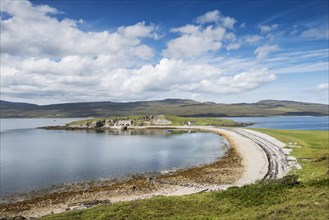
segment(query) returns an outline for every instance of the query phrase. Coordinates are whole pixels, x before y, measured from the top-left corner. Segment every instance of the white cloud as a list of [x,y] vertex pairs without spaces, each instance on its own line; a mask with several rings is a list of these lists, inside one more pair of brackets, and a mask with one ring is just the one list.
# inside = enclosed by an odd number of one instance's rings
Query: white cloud
[[76,97],[75,100],[127,100],[142,99],[153,97],[165,96],[170,97],[174,94],[233,94],[251,90],[275,79],[275,75],[271,74],[265,69],[254,70],[233,75],[224,75],[220,68],[207,64],[195,64],[181,60],[162,58],[158,64],[154,65],[143,65],[139,68],[112,68],[112,63],[103,62],[99,62],[98,58],[74,56],[69,56],[59,61],[56,61],[45,58],[35,59],[25,59],[18,66],[13,57],[4,54],[3,58],[6,62],[1,71],[6,73],[2,77],[2,94],[8,96],[18,95],[35,99],[41,96],[49,101],[56,100],[70,100],[70,97]]
[[[193,34],[199,32],[202,28],[201,26],[191,25],[187,25],[177,28],[173,28],[172,27],[171,32],[175,32],[185,34]],[[209,27],[211,27],[210,25]]]
[[216,10],[212,11],[210,11],[201,16],[196,19],[197,23],[201,24],[212,23],[221,23],[222,26],[226,28],[230,29],[234,28],[234,23],[235,25],[236,21],[234,18],[230,17],[226,17],[220,14],[220,11]]
[[[1,44],[1,97],[16,97],[29,99],[35,102],[42,99],[48,102],[68,101],[113,100],[118,101],[141,100],[171,97],[186,98],[197,98],[217,100],[226,95],[220,94],[242,94],[247,91],[253,90],[275,80],[275,75],[270,73],[266,67],[277,74],[291,73],[322,72],[328,71],[328,49],[316,50],[301,48],[286,48],[280,51],[278,44],[271,43],[252,49],[258,58],[263,60],[258,60],[248,55],[250,46],[236,56],[233,52],[221,51],[222,47],[228,50],[239,49],[243,44],[262,45],[263,40],[268,38],[272,31],[278,29],[278,25],[263,25],[261,32],[265,35],[255,34],[239,37],[238,30],[234,30],[235,19],[222,16],[219,11],[213,11],[197,18],[198,24],[191,24],[171,29],[166,46],[162,51],[157,51],[157,55],[162,52],[163,57],[154,57],[155,53],[146,39],[158,39],[158,27],[141,22],[128,26],[112,27],[111,31],[93,31],[87,32],[79,29],[81,20],[58,19],[56,14],[61,12],[48,6],[35,6],[26,1],[5,1],[6,5],[1,9],[13,15],[2,21]],[[328,84],[319,86],[318,90],[328,89]],[[303,36],[311,38],[311,34],[306,32]],[[177,35],[176,39],[171,37]]]
[[224,17],[221,19],[221,23],[222,21],[223,26],[229,29],[233,29],[234,27],[235,22],[236,24],[236,20],[234,18],[228,17]]
[[213,10],[215,11],[210,11],[201,16],[197,18],[197,23],[203,24],[208,23],[215,22],[219,22],[220,18],[220,12],[217,10]]
[[201,55],[206,53],[210,51],[216,51],[220,49],[222,45],[222,41],[225,35],[225,29],[222,27],[218,27],[208,26],[204,28],[200,26],[191,25],[187,25],[182,27],[172,29],[172,32],[177,32],[182,35],[170,41],[167,43],[167,47],[162,53],[165,57],[176,58],[193,57]]
[[262,38],[260,35],[248,35],[247,37],[246,35],[245,41],[249,44],[254,44],[260,41]]
[[[142,42],[146,38],[158,39],[157,27],[140,22],[134,25],[119,27],[113,31],[85,32],[80,30],[78,24],[85,21],[66,19],[61,20],[49,14],[56,14],[61,12],[48,6],[35,6],[27,1],[6,1],[2,10],[12,16],[0,21],[2,26],[1,39],[1,87],[2,97],[19,97],[23,99],[38,100],[47,100],[47,102],[102,100],[126,100],[143,99],[166,96],[170,97],[174,94],[181,94],[185,96],[198,97],[219,94],[233,94],[254,89],[270,81],[275,80],[275,76],[262,69],[239,73],[234,75],[230,72],[221,73],[225,69],[208,64],[209,60],[196,62],[183,59],[187,57],[196,57],[214,51],[218,51],[224,42],[227,50],[240,48],[240,44],[236,42],[236,35],[228,30],[234,27],[235,19],[223,16],[218,12],[206,14],[201,25],[187,25],[170,30],[181,35],[169,41],[163,54],[171,59],[163,58],[155,65],[147,64],[153,56],[153,49]],[[212,21],[214,25],[204,25]]]
[[244,91],[248,91],[256,88],[276,79],[276,75],[268,73],[267,69],[260,69],[258,70],[252,70],[231,76],[226,76],[213,80],[208,80],[206,79],[201,81],[201,84],[203,87],[201,91],[208,92],[214,92],[218,93],[229,94],[240,93]]
[[325,27],[321,28],[313,28],[306,30],[301,33],[301,37],[304,38],[316,40],[323,39],[329,39],[329,29]]
[[276,45],[262,45],[264,46],[257,47],[255,51],[254,52],[257,56],[258,59],[263,59],[267,57],[271,52],[274,52],[280,50],[280,48]]
[[329,83],[323,83],[316,86],[317,91],[318,90],[325,91],[329,91]]
[[227,45],[226,48],[228,50],[230,50],[239,49],[241,45],[238,43],[231,43]]
[[75,55],[86,56],[110,55],[116,62],[132,59],[149,59],[153,57],[153,49],[142,43],[142,39],[147,38],[157,38],[157,34],[155,33],[156,27],[140,22],[134,25],[120,27],[114,32],[105,31],[99,32],[84,32],[78,29],[77,25],[82,22],[77,20],[67,19],[59,20],[55,17],[48,15],[59,12],[55,9],[45,5],[41,6],[33,6],[29,1],[4,1],[2,4],[2,11],[9,13],[12,17],[5,20],[1,20],[2,31],[1,32],[1,52],[16,56],[33,57],[47,57],[58,58]]
[[21,0],[23,1],[2,1],[1,7],[1,11],[4,11],[12,15],[19,15],[21,19],[22,18],[31,19],[39,19],[40,16],[44,16],[47,14],[56,14],[60,12],[58,10],[47,5],[32,6],[30,2],[25,0]]
[[265,34],[277,29],[278,28],[278,24],[275,24],[271,25],[260,25],[259,28],[262,34]]
[[[171,33],[172,32],[180,34],[180,36],[171,40],[167,44],[167,48],[162,51],[162,54],[164,57],[180,59],[189,58],[194,58],[203,55],[205,55],[210,52],[215,52],[219,50],[225,41],[226,46],[225,47],[229,50],[234,49],[238,49],[240,46],[240,44],[231,42],[236,40],[236,36],[233,32],[229,32],[229,30],[234,28],[234,25],[236,21],[234,18],[222,16],[218,10],[207,12],[207,13],[197,18],[195,21],[201,25],[194,25],[190,24],[180,27],[171,29]],[[207,23],[215,23],[211,25]]]

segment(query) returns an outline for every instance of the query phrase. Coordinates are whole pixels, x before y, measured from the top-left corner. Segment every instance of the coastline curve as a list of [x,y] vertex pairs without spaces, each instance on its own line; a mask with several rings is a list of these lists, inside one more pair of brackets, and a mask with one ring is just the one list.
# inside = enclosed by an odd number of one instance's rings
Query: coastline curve
[[[241,128],[231,128],[203,126],[156,126],[138,127],[132,126],[128,129],[168,129],[195,130],[211,132],[221,135],[230,142],[231,146],[238,154],[242,159],[242,164],[243,170],[238,179],[231,183],[225,184],[182,184],[150,181],[156,187],[151,190],[138,193],[132,189],[131,193],[120,195],[120,190],[114,195],[105,191],[99,192],[88,191],[74,197],[69,197],[63,202],[56,204],[51,203],[47,205],[33,207],[31,204],[21,204],[28,207],[24,211],[17,213],[5,211],[2,207],[0,210],[0,215],[4,214],[12,216],[18,215],[22,215],[30,217],[40,217],[52,213],[59,213],[70,210],[85,209],[100,204],[105,201],[110,201],[111,203],[149,198],[162,195],[163,196],[186,195],[200,192],[218,190],[224,190],[230,187],[237,186],[239,187],[248,184],[252,184],[263,179],[269,179],[280,178],[286,175],[291,168],[296,164],[288,160],[290,151],[284,148],[285,144],[270,136],[257,131]],[[84,205],[92,200],[97,201],[94,205],[88,206]],[[42,199],[37,198],[37,203],[42,203]]]

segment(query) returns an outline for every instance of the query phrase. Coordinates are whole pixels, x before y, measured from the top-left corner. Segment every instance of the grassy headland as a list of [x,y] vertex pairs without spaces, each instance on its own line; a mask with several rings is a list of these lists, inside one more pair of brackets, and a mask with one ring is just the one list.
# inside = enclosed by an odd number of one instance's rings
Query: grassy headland
[[216,118],[193,118],[176,116],[162,115],[150,116],[136,115],[131,116],[120,116],[101,118],[96,118],[83,120],[79,121],[75,121],[67,124],[67,126],[72,127],[78,126],[84,127],[101,128],[107,125],[111,126],[115,125],[117,121],[122,120],[127,120],[131,121],[133,126],[145,126],[154,125],[159,126],[163,125],[164,126],[168,125],[173,126],[191,125],[202,126],[243,126],[249,124],[236,122],[232,120]]
[[329,161],[328,152],[329,131],[303,131],[259,129],[260,131],[268,134],[286,143],[289,143],[293,150],[292,155],[296,157],[303,169],[290,171],[292,175],[278,180],[263,181],[257,184],[247,185],[240,188],[236,187],[232,187],[225,191],[207,192],[187,196],[171,197],[164,197],[162,196],[149,199],[117,203],[109,205],[101,205],[87,210],[73,211],[60,214],[42,217],[43,220],[76,219],[329,219],[329,214],[327,209],[329,205],[329,176],[328,163]]

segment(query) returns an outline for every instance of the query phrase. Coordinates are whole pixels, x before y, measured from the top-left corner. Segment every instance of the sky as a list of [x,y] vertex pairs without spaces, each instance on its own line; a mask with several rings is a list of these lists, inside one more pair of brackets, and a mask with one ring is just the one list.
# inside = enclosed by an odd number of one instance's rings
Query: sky
[[109,101],[120,102],[154,100],[172,98],[191,99],[204,102],[209,101],[219,103],[251,103],[266,99],[287,100],[328,104],[328,41],[329,37],[328,18],[328,1],[305,1],[299,0],[289,1],[244,1],[196,0],[184,1],[164,0],[160,1],[118,0],[106,1],[50,0],[1,0],[1,65],[1,100],[42,104],[74,102]]

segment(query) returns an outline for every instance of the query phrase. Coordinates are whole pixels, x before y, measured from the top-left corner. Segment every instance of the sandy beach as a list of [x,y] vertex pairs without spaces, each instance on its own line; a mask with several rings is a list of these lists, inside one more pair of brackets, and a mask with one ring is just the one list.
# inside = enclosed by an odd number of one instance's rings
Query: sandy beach
[[[53,213],[58,213],[72,210],[83,209],[100,204],[149,198],[161,195],[165,196],[186,195],[204,191],[223,190],[233,186],[241,186],[254,183],[262,179],[282,178],[295,165],[288,158],[289,151],[284,148],[285,144],[268,135],[252,130],[240,128],[220,128],[204,126],[166,126],[165,129],[182,129],[206,131],[213,132],[223,136],[230,142],[232,149],[228,155],[220,160],[212,164],[199,167],[153,177],[142,177],[118,183],[111,183],[100,186],[90,187],[87,189],[77,188],[70,192],[60,193],[33,198],[11,204],[0,204],[0,216],[15,216],[38,217]],[[141,129],[164,128],[163,126],[159,127],[154,127],[140,128]]]

